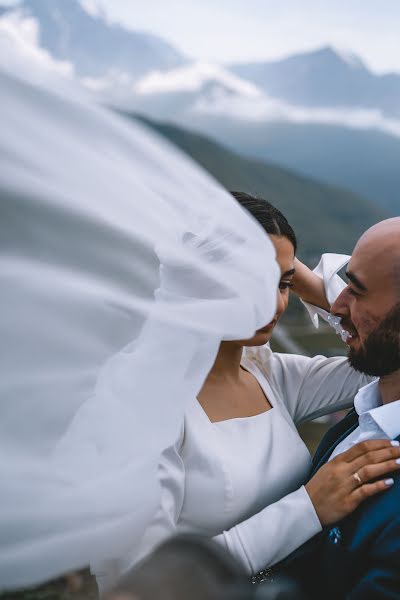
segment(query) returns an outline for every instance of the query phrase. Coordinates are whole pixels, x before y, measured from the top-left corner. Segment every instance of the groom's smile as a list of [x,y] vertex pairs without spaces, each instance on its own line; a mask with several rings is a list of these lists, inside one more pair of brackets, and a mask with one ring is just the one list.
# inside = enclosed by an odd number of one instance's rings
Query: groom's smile
[[[331,312],[341,318],[341,326],[352,335],[346,341],[349,348],[348,357],[351,365],[356,369],[371,375],[382,376],[386,370],[395,367],[398,363],[398,351],[395,347],[397,342],[388,340],[388,328],[397,328],[399,292],[399,269],[396,251],[397,236],[391,235],[383,236],[379,228],[373,227],[360,238],[355,248],[346,273],[348,283],[331,307]],[[381,340],[385,338],[384,348],[391,348],[389,355],[385,352],[384,361],[387,367],[379,366],[377,372],[374,367],[377,352],[382,355]],[[385,226],[389,234],[393,223],[390,219]],[[390,318],[390,324],[385,322]]]

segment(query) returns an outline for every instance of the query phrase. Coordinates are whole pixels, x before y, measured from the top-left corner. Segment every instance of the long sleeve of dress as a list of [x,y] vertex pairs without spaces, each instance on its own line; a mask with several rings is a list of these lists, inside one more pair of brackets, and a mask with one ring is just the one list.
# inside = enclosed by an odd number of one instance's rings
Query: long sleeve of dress
[[274,353],[269,358],[269,373],[265,375],[272,380],[272,385],[280,391],[279,395],[296,425],[305,421],[312,420],[322,415],[350,407],[353,403],[354,398],[360,388],[370,382],[371,378],[354,370],[349,364],[346,357],[331,357],[317,356],[312,358],[296,355]]
[[[235,557],[249,575],[254,574],[265,567],[281,560],[322,529],[312,504],[304,487],[302,487],[278,501],[268,506],[259,513],[232,528],[228,531],[214,537],[213,539]],[[179,443],[164,452],[160,463],[159,472],[161,487],[161,498],[158,511],[143,538],[128,551],[123,559],[110,562],[101,569],[94,569],[101,594],[110,589],[120,578],[164,540],[178,531],[177,524],[184,497],[185,477],[183,462],[179,452]]]
[[371,378],[354,370],[344,356],[332,357],[318,356],[312,357],[272,352],[268,344],[263,347],[245,348],[243,364],[256,375],[255,368],[266,378],[273,391],[275,398],[284,405],[291,418],[296,424],[314,419],[320,416],[351,407],[355,396],[359,389],[371,381]]
[[251,576],[283,559],[312,537],[321,531],[321,525],[312,503],[304,486],[287,495],[280,500],[268,506],[260,512],[225,532],[212,538],[228,550],[243,567],[246,573]]

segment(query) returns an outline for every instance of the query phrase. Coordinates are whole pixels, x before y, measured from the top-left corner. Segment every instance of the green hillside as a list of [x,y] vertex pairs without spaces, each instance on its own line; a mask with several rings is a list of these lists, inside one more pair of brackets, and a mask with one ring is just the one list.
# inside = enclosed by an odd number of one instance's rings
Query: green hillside
[[310,264],[314,263],[323,251],[351,253],[354,243],[362,232],[372,224],[380,220],[386,216],[367,200],[349,191],[322,183],[261,161],[247,158],[233,152],[209,138],[172,125],[141,119],[144,122],[163,135],[186,152],[198,162],[228,189],[244,191],[266,198],[282,210],[294,228],[299,238],[299,256]]
[[[195,122],[195,129],[203,134],[214,138],[231,149],[247,156],[272,163],[326,183],[345,188],[368,199],[380,210],[387,212],[392,216],[400,215],[400,199],[399,195],[400,181],[400,137],[373,129],[357,129],[333,124],[273,122],[254,122],[223,117],[200,115]],[[191,123],[182,122],[182,126],[191,128]]]

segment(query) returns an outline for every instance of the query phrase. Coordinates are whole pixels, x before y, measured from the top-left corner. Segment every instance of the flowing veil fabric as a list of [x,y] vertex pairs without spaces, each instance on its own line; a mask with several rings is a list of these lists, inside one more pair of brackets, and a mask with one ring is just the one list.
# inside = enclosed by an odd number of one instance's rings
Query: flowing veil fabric
[[0,589],[20,587],[44,581],[70,569],[120,556],[141,537],[160,500],[156,468],[161,453],[179,434],[187,399],[197,394],[214,359],[220,340],[246,338],[273,317],[279,276],[272,245],[263,231],[209,176],[177,150],[136,123],[130,123],[81,98],[63,97],[0,73],[1,126],[0,131],[0,318],[1,322],[0,439]]

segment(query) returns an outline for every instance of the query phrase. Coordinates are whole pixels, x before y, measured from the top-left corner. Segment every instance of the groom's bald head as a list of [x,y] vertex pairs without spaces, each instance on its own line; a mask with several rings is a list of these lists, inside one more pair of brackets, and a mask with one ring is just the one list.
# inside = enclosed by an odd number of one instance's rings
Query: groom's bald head
[[[353,254],[356,258],[360,255],[364,261],[368,261],[368,268],[371,272],[372,277],[377,274],[377,271],[382,270],[389,275],[388,283],[389,288],[393,282],[394,292],[396,292],[396,287],[400,293],[400,217],[394,217],[380,222],[368,229],[360,238],[355,247]],[[394,279],[392,281],[390,277],[391,272]]]

